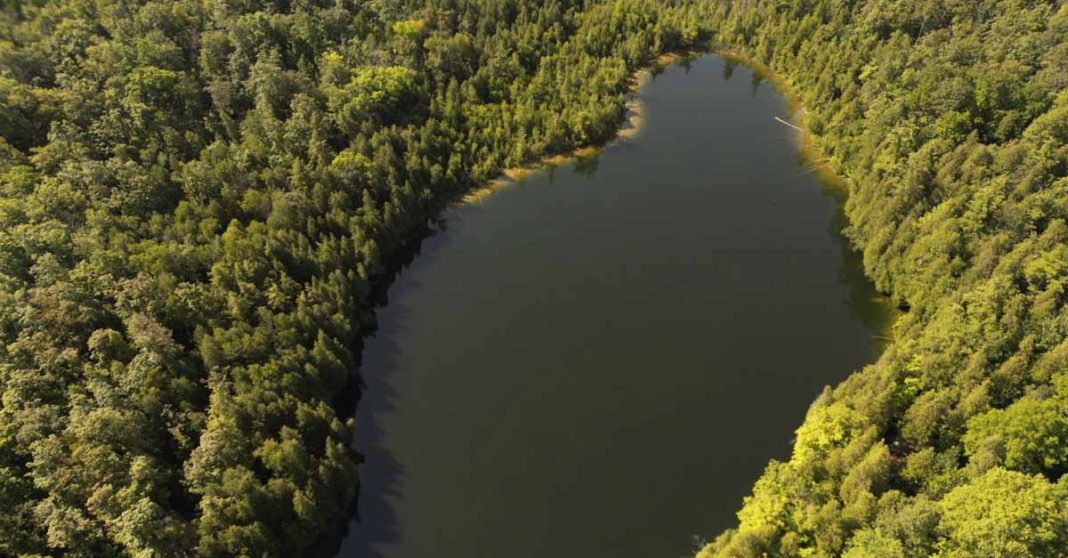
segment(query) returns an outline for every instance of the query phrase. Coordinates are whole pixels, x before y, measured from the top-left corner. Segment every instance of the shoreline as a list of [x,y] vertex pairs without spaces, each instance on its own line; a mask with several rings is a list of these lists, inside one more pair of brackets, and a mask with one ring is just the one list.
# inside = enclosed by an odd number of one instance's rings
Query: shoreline
[[812,170],[830,189],[844,203],[849,191],[849,178],[840,174],[833,168],[813,137],[807,124],[807,111],[795,88],[779,74],[762,62],[741,51],[721,48],[712,48],[707,52],[730,61],[745,65],[773,85],[786,101],[790,118],[795,122],[782,122],[797,132],[800,153]]
[[463,206],[479,203],[503,188],[522,181],[541,172],[584,158],[592,156],[618,142],[635,138],[643,129],[645,112],[640,90],[657,72],[686,57],[710,54],[747,66],[773,85],[787,101],[790,116],[797,124],[785,123],[797,131],[801,156],[810,164],[810,168],[843,204],[848,191],[848,178],[840,175],[833,169],[815,142],[805,122],[806,111],[800,98],[791,84],[765,64],[738,50],[718,48],[711,45],[701,49],[671,52],[659,55],[653,62],[633,73],[624,96],[624,117],[617,129],[615,136],[601,144],[578,147],[563,153],[548,155],[524,165],[502,169],[497,177],[466,192],[450,205]]
[[[838,174],[818,145],[808,127],[806,119],[807,111],[795,88],[771,68],[741,51],[705,45],[706,48],[672,52],[659,55],[651,64],[633,72],[624,97],[624,117],[614,136],[603,144],[579,147],[565,153],[546,156],[527,165],[503,169],[498,177],[469,191],[452,203],[453,208],[479,204],[502,189],[545,171],[584,158],[596,155],[603,150],[619,142],[635,138],[643,130],[645,110],[640,91],[653,77],[655,73],[682,59],[693,56],[712,55],[744,65],[769,82],[786,101],[791,122],[781,121],[795,131],[800,156],[824,186],[824,190],[835,199],[844,220],[849,223],[843,209],[850,190],[848,177]],[[887,320],[883,328],[874,332],[873,337],[881,342],[880,354],[894,341],[894,327],[904,312],[895,306],[885,294],[880,294],[879,304],[886,306]],[[856,248],[843,238],[850,251],[856,254]],[[860,263],[862,275],[870,280]],[[835,233],[842,237],[841,231]]]
[[597,155],[600,151],[617,143],[637,137],[644,125],[644,103],[641,98],[640,91],[652,78],[655,72],[660,71],[679,60],[698,53],[698,51],[678,51],[659,55],[652,63],[636,71],[631,75],[624,98],[624,116],[613,137],[601,144],[578,147],[566,152],[542,157],[526,165],[504,168],[497,177],[484,184],[476,186],[462,196],[451,205],[464,206],[480,203],[485,199],[508,186],[518,183],[541,172],[581,159]]
[[[786,79],[765,64],[738,50],[711,47],[708,53],[746,66],[768,81],[786,100],[790,118],[793,122],[780,121],[793,129],[798,142],[799,153],[802,159],[825,187],[825,191],[835,199],[842,218],[847,225],[849,220],[844,211],[845,203],[849,196],[850,188],[850,179],[846,176],[838,173],[818,145],[807,124],[807,110],[796,90]],[[894,331],[895,325],[906,312],[897,307],[885,293],[879,293],[878,303],[886,308],[887,316],[883,328],[874,332],[873,337],[881,344],[880,353],[896,342]],[[857,249],[840,231],[836,231],[854,255],[860,255]],[[871,281],[861,261],[857,261],[866,280]]]

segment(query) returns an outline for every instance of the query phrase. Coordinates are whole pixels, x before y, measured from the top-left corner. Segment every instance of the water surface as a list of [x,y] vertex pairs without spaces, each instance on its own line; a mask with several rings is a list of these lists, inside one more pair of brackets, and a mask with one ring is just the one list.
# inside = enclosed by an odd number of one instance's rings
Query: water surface
[[540,174],[473,205],[452,210],[390,290],[377,335],[366,342],[362,365],[365,389],[357,414],[357,448],[365,455],[358,515],[339,554],[346,558],[621,558],[678,557],[692,552],[694,535],[710,536],[733,525],[736,510],[769,459],[788,457],[792,434],[819,391],[875,357],[878,343],[873,332],[888,318],[838,233],[843,223],[835,201],[799,157],[794,131],[773,119],[788,114],[784,99],[747,69],[709,56],[668,68],[641,91],[646,107],[645,126],[637,138],[608,147],[599,156]]

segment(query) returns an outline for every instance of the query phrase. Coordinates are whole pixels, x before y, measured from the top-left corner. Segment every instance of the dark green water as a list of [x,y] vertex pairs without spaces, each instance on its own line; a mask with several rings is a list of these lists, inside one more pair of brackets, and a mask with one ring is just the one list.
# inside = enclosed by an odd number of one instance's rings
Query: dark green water
[[835,202],[800,158],[794,132],[772,118],[788,114],[783,98],[747,70],[711,56],[668,68],[641,92],[646,104],[646,124],[638,138],[608,147],[601,155],[525,180],[475,205],[452,210],[390,290],[377,335],[366,343],[362,366],[365,388],[357,416],[358,448],[365,456],[358,514],[339,555],[346,558],[592,558],[673,558],[691,553],[694,535],[711,536],[733,524],[736,510],[769,459],[788,457],[792,434],[819,391],[877,356],[875,333],[889,319],[837,232],[843,224]]

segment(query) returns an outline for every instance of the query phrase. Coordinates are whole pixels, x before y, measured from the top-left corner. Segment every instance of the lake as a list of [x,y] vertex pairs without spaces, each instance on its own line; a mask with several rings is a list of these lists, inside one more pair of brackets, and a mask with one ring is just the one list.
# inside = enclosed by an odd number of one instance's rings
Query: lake
[[796,132],[774,118],[789,119],[785,99],[751,70],[710,55],[667,67],[641,90],[646,115],[638,136],[612,144],[597,154],[528,178],[474,204],[449,209],[389,290],[376,334],[365,342],[361,368],[364,386],[357,413],[357,448],[364,456],[358,512],[338,555],[345,558],[637,558],[686,556],[694,550],[694,536],[710,537],[735,524],[734,514],[769,460],[789,457],[793,432],[818,393],[876,357],[890,316],[839,233],[844,224],[838,202],[800,154]]

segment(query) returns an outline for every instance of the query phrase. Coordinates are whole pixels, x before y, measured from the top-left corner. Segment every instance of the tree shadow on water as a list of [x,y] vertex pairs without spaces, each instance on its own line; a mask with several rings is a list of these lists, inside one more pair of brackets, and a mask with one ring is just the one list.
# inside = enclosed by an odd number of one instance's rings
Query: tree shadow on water
[[599,150],[597,152],[584,156],[577,157],[572,166],[572,170],[577,174],[589,178],[593,176],[597,173],[601,154]]
[[884,351],[891,339],[892,327],[899,313],[886,295],[879,292],[864,270],[863,256],[850,241],[846,233],[850,223],[845,211],[848,187],[845,181],[833,173],[826,163],[815,154],[801,149],[797,157],[797,163],[804,173],[813,174],[820,183],[824,194],[834,201],[834,209],[828,224],[828,231],[838,245],[841,253],[837,274],[838,282],[848,287],[848,295],[844,303],[847,307],[851,318],[859,321],[872,332],[874,359]]
[[765,80],[764,76],[757,71],[751,71],[751,80],[750,84],[751,92],[751,97],[755,98],[758,92],[763,84]]
[[[371,297],[375,315],[380,319],[371,320],[368,334],[354,350],[357,355],[356,375],[357,379],[349,414],[355,409],[354,449],[359,453],[359,494],[345,518],[340,518],[335,529],[325,535],[307,555],[311,558],[384,558],[382,548],[399,542],[402,536],[393,502],[403,496],[400,487],[405,473],[403,465],[389,449],[384,424],[389,416],[404,412],[397,404],[396,378],[400,373],[400,340],[410,311],[403,303],[404,292],[421,287],[415,280],[397,281],[418,257],[421,264],[432,260],[446,237],[447,225],[443,217],[418,230],[392,261],[386,262],[386,271],[375,283]],[[462,211],[448,212],[455,218],[462,218]]]
[[356,414],[355,446],[361,457],[360,476],[360,489],[355,513],[337,549],[336,557],[370,558],[383,556],[378,547],[398,542],[401,536],[392,500],[401,497],[400,484],[404,474],[403,466],[386,445],[386,435],[383,423],[383,417],[400,411],[396,403],[397,393],[390,379],[397,368],[399,345],[387,329],[381,329],[369,343],[374,345],[374,370],[363,369],[360,382],[360,402]]

